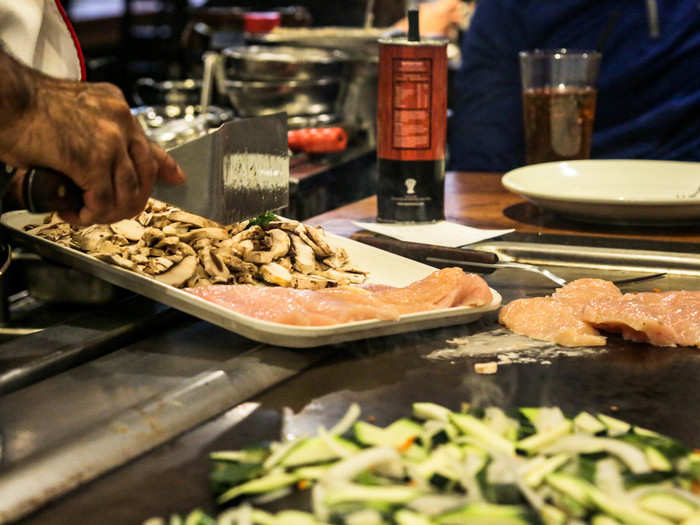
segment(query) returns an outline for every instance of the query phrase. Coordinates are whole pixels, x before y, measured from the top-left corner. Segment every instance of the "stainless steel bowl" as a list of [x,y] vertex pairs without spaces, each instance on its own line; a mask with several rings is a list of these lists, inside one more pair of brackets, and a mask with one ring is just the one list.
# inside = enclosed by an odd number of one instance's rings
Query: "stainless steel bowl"
[[157,81],[150,78],[141,78],[136,81],[136,98],[139,105],[163,106],[167,105],[178,106],[190,106],[200,104],[202,85],[202,81],[193,79]]
[[286,112],[289,116],[331,114],[336,114],[342,80],[333,78],[324,78],[315,80],[283,81],[265,81],[225,80],[224,85],[224,91],[238,116],[247,117],[257,116],[281,112]]
[[349,60],[349,56],[338,50],[330,50],[314,48],[286,46],[258,46],[254,45],[228,48],[223,51],[224,69],[228,80],[255,80],[259,81],[274,80],[292,80],[301,81],[343,77],[346,73],[346,65]]
[[148,106],[133,108],[132,113],[140,123],[149,138],[166,149],[177,146],[200,136],[218,127],[225,122],[234,119],[233,111],[212,106],[208,107],[206,112],[202,112],[200,106],[181,106],[169,105],[167,106]]

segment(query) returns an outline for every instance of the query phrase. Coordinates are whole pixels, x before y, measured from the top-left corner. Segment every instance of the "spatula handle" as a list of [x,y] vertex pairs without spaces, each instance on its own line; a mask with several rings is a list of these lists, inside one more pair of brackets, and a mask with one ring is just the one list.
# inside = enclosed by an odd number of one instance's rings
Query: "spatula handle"
[[[449,266],[458,266],[465,270],[483,274],[493,272],[497,267],[469,266],[469,261],[489,265],[497,263],[498,259],[497,254],[471,249],[455,248],[403,241],[387,237],[360,232],[351,236],[354,240],[421,262],[434,266],[444,267]],[[427,260],[430,258],[437,258],[446,262],[438,262]]]
[[22,187],[23,200],[26,208],[33,213],[42,213],[54,211],[79,211],[83,206],[83,190],[64,174],[48,168],[31,168],[24,176]]

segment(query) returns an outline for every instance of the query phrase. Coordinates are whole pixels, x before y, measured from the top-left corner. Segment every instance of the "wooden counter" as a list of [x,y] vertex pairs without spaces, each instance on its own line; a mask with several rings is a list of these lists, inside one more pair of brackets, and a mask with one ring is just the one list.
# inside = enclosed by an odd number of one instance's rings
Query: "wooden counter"
[[[474,227],[487,228],[514,228],[517,232],[536,233],[546,233],[643,239],[681,242],[700,243],[700,223],[690,226],[669,226],[649,227],[578,223],[541,209],[508,191],[502,186],[500,173],[451,172],[446,174],[445,195],[445,208],[447,219]],[[370,220],[376,218],[376,197],[373,196],[312,218],[305,222],[322,225],[335,233],[348,236],[360,230],[350,220]]]

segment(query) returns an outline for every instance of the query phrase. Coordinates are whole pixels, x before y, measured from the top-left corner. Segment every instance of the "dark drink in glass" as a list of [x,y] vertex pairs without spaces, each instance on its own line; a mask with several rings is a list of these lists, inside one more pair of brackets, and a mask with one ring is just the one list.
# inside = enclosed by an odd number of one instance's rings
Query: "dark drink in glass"
[[521,78],[526,164],[563,160],[586,159],[590,157],[592,134],[596,104],[596,84],[601,54],[595,51],[580,51],[561,49],[524,51],[519,53]]
[[561,88],[545,87],[525,89],[523,93],[523,109],[526,155],[526,164],[554,161],[589,158],[590,154],[592,134],[596,103],[596,89],[586,86],[584,87],[567,87]]

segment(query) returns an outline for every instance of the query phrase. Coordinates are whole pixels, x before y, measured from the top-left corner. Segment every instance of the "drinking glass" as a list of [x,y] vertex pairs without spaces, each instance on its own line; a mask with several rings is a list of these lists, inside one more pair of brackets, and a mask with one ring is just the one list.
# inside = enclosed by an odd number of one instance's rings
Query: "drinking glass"
[[595,51],[577,51],[565,49],[537,50],[519,52],[522,87],[522,99],[526,157],[526,164],[554,161],[589,158],[596,105],[596,86],[601,54]]

